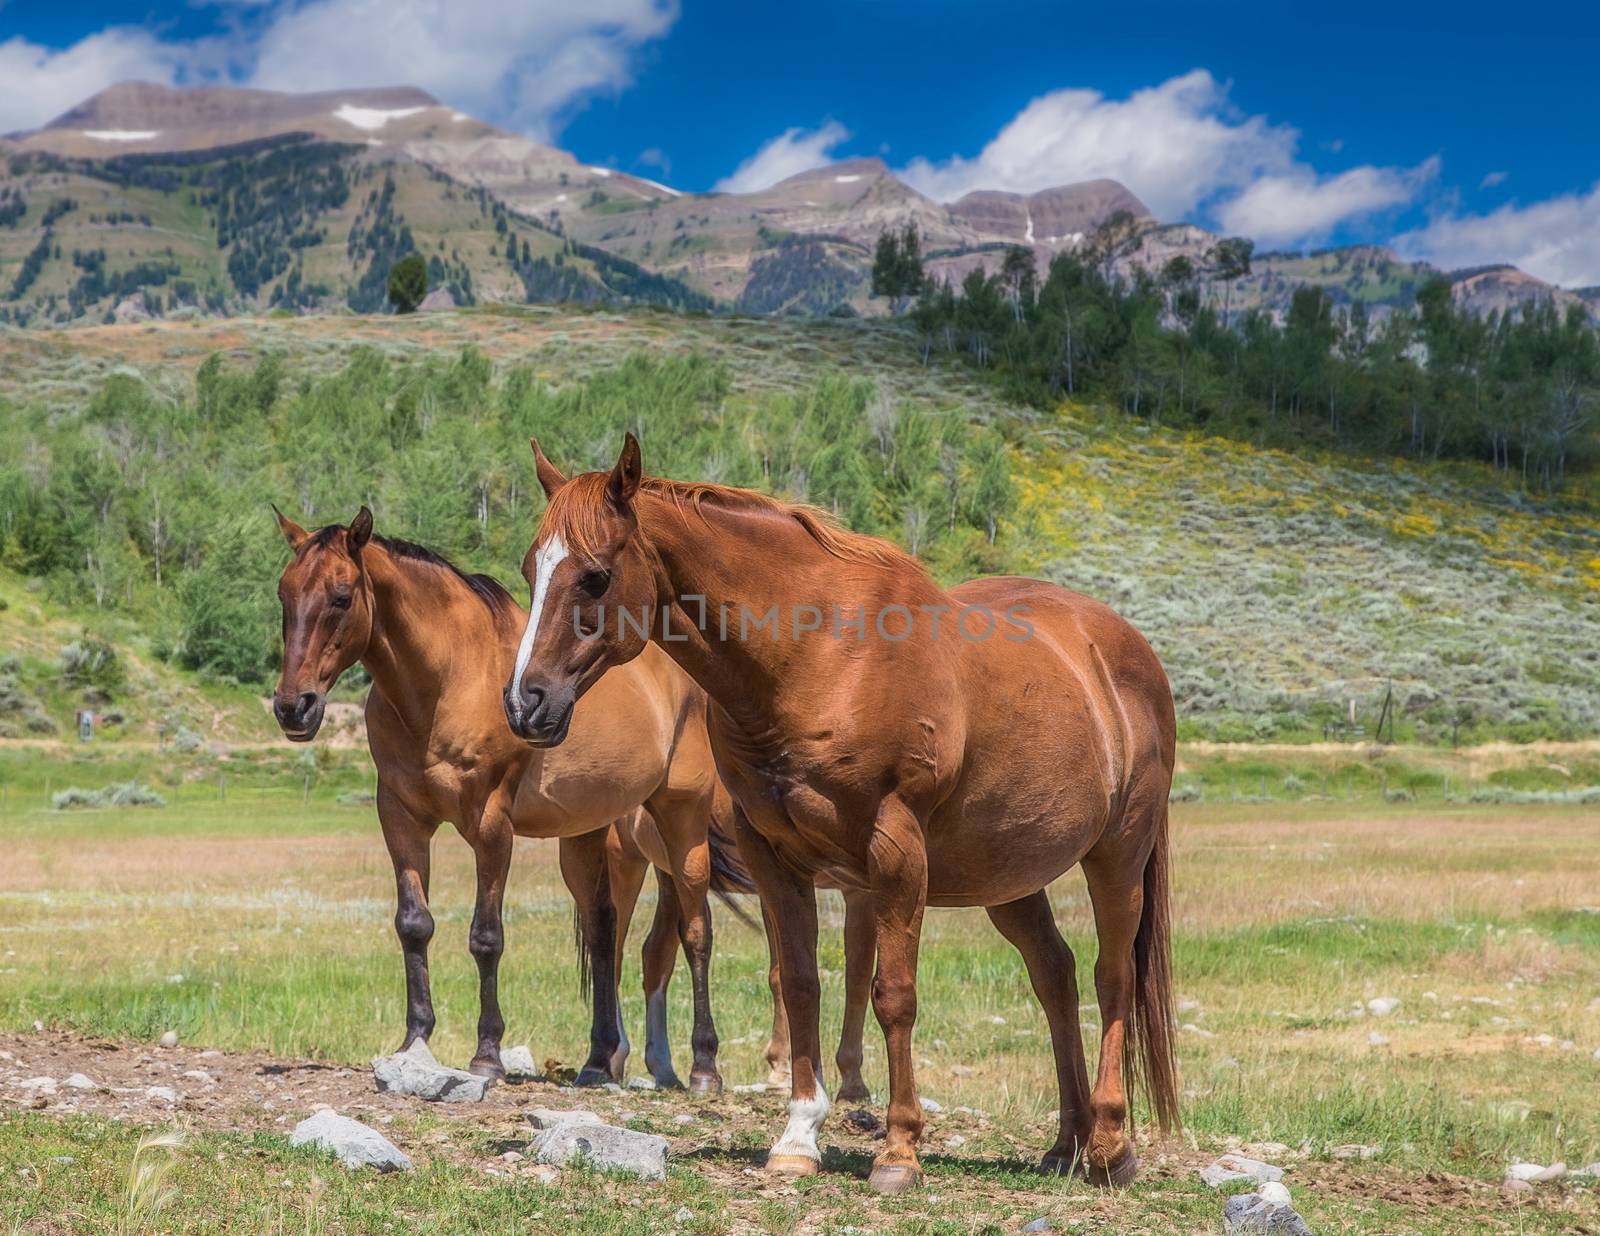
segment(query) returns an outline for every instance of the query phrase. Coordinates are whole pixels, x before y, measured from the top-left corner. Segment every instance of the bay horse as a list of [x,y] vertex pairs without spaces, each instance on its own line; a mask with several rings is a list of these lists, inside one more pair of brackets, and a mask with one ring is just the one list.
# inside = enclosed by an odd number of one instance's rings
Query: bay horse
[[[619,667],[660,648],[708,692],[716,765],[736,805],[739,846],[776,928],[793,1063],[788,1124],[766,1159],[769,1171],[803,1176],[820,1170],[817,1134],[830,1107],[819,1064],[816,884],[869,894],[878,950],[870,997],[885,1038],[890,1080],[887,1139],[869,1174],[876,1190],[897,1194],[921,1179],[916,1147],[924,1123],[912,1073],[917,959],[925,906],[981,906],[1022,957],[1049,1024],[1061,1098],[1059,1134],[1040,1165],[1044,1171],[1082,1170],[1098,1184],[1131,1183],[1138,1161],[1128,1130],[1129,1094],[1137,1073],[1163,1130],[1179,1121],[1171,994],[1168,796],[1175,758],[1175,711],[1163,668],[1143,636],[1107,607],[1049,582],[993,577],[942,590],[915,560],[888,542],[843,530],[821,512],[740,489],[644,477],[638,441],[629,433],[614,468],[567,479],[533,443],[537,471],[550,503],[523,563],[533,602],[505,702],[511,728],[537,747],[561,743],[574,710]],[[1095,981],[1103,1026],[1096,1078],[1091,1090],[1080,1029],[1075,961],[1054,920],[1045,887],[1076,864],[1084,870],[1099,942]]]
[[[404,954],[408,1012],[402,1048],[430,1036],[436,1024],[426,958],[435,923],[429,909],[430,843],[440,823],[448,820],[471,847],[476,860],[477,896],[468,942],[479,971],[480,1018],[473,1072],[502,1077],[498,968],[503,949],[502,908],[515,835],[560,839],[560,871],[576,902],[587,974],[592,967],[592,1031],[579,1085],[621,1081],[629,1050],[618,1007],[617,980],[628,923],[649,863],[656,866],[661,895],[643,955],[646,1002],[646,1064],[659,1087],[679,1087],[667,1034],[667,986],[681,941],[693,981],[692,1089],[721,1091],[708,984],[712,934],[706,891],[746,889],[725,804],[722,837],[712,824],[714,796],[720,791],[708,743],[703,692],[664,655],[641,658],[599,684],[574,719],[570,742],[559,752],[536,751],[507,732],[501,698],[525,617],[509,593],[488,576],[466,574],[419,545],[374,535],[372,514],[364,505],[351,523],[308,531],[275,509],[293,557],[279,580],[285,654],[272,712],[290,741],[310,742],[320,727],[328,691],[358,661],[373,679],[365,710],[368,742],[378,773],[377,811],[397,883],[396,929]],[[774,1035],[769,1058],[787,1050]]]

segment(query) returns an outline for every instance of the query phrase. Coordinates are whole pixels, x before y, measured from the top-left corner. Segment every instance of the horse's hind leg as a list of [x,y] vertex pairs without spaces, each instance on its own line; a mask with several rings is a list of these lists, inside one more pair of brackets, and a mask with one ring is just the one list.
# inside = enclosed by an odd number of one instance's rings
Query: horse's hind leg
[[870,893],[851,892],[845,894],[844,950],[845,954],[845,1001],[841,1036],[836,1056],[840,1079],[837,1097],[840,1101],[870,1101],[871,1094],[861,1074],[864,1055],[864,1026],[867,1009],[871,999],[876,938]]
[[1124,1065],[1135,980],[1134,946],[1144,908],[1144,868],[1148,852],[1129,845],[1101,853],[1099,847],[1082,861],[1099,939],[1094,981],[1103,1025],[1097,1075],[1090,1097],[1092,1124],[1084,1157],[1090,1180],[1095,1184],[1123,1186],[1131,1182],[1137,1171],[1137,1155],[1126,1131],[1128,1104]]
[[617,996],[616,916],[606,872],[606,839],[609,828],[582,835],[562,838],[559,847],[561,874],[576,902],[585,956],[590,964],[593,1014],[589,1055],[575,1082],[581,1086],[601,1085],[611,1081],[610,1064],[620,1045],[620,1025]]
[[683,1089],[683,1084],[675,1073],[668,1024],[668,990],[679,947],[680,903],[670,876],[656,869],[658,900],[650,931],[644,945],[641,959],[646,1006],[646,1064],[659,1089]]
[[[616,919],[615,976],[620,984],[627,938],[632,918],[649,864],[631,845],[625,844],[623,830],[630,822],[625,819],[617,822],[608,832],[606,847],[606,861],[609,886]],[[608,1064],[612,1079],[620,1084],[625,1080],[626,1064],[632,1050],[620,1011],[620,991],[616,1001],[618,1045]]]
[[1056,1143],[1043,1157],[1041,1171],[1056,1173],[1084,1170],[1091,1125],[1090,1093],[1079,1015],[1079,999],[1075,959],[1055,923],[1046,893],[1042,890],[1020,900],[986,909],[997,930],[1022,954],[1033,989],[1044,1010],[1050,1030],[1060,1097],[1060,1124]]
[[780,946],[774,921],[764,898],[758,898],[769,951],[768,981],[773,1003],[773,1020],[765,1055],[769,1068],[767,1086],[774,1089],[788,1088],[791,1082],[789,1023],[783,997],[780,961]]
[[689,914],[681,905],[678,920],[679,934],[691,973],[693,1004],[693,1024],[691,1042],[693,1053],[689,1088],[698,1093],[719,1094],[723,1091],[723,1080],[717,1067],[718,1037],[710,1005],[709,978],[713,940],[710,898],[702,898],[697,913]]

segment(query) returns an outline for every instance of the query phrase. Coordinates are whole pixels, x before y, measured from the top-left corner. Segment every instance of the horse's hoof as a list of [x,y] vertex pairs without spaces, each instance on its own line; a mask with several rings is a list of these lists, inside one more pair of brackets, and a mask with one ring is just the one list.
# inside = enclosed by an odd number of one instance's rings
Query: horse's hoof
[[905,1164],[875,1164],[871,1170],[869,1177],[869,1183],[874,1190],[880,1194],[888,1196],[901,1195],[920,1184],[922,1173],[918,1167]]
[[724,1087],[723,1079],[718,1073],[692,1073],[689,1088],[692,1093],[715,1096],[722,1094]]
[[766,1164],[766,1171],[772,1174],[792,1178],[798,1178],[817,1174],[820,1170],[820,1161],[805,1155],[780,1154],[769,1154]]
[[1086,1175],[1090,1183],[1098,1187],[1109,1187],[1124,1188],[1131,1184],[1136,1176],[1138,1168],[1138,1158],[1132,1146],[1128,1145],[1123,1152],[1109,1164],[1102,1166],[1089,1162],[1085,1164]]
[[477,1076],[491,1079],[495,1081],[503,1081],[506,1075],[503,1066],[497,1057],[478,1057],[473,1060],[469,1066],[469,1072]]
[[792,1073],[787,1070],[771,1070],[766,1081],[767,1089],[775,1091],[789,1091],[792,1087]]
[[864,1083],[858,1082],[852,1082],[841,1086],[834,1099],[838,1102],[870,1103],[872,1097],[871,1093]]
[[1043,1157],[1037,1169],[1040,1174],[1048,1176],[1071,1176],[1081,1174],[1084,1166],[1082,1158],[1076,1155],[1068,1156],[1051,1152]]
[[612,1076],[607,1070],[586,1065],[577,1075],[573,1084],[578,1087],[588,1088],[614,1084]]

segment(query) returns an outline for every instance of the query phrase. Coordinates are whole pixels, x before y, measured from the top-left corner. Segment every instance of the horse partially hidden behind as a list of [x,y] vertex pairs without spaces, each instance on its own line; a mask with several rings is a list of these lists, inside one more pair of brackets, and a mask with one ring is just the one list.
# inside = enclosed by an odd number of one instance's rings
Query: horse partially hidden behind
[[[500,585],[486,576],[466,575],[426,549],[373,534],[372,514],[364,506],[349,526],[331,525],[311,533],[278,512],[279,524],[294,554],[280,581],[285,657],[272,709],[286,737],[304,743],[317,734],[329,689],[358,660],[373,680],[365,711],[369,745],[378,771],[377,812],[395,873],[398,903],[395,925],[404,951],[407,998],[405,1045],[430,1036],[435,1024],[426,957],[434,926],[428,903],[431,841],[441,821],[453,823],[476,857],[477,899],[468,942],[480,976],[480,1016],[473,1072],[500,1077],[503,1022],[496,985],[503,945],[502,906],[515,835],[560,839],[560,869],[575,901],[592,974],[593,1016],[589,1055],[577,1081],[586,1085],[621,1079],[629,1049],[616,1001],[620,952],[648,862],[657,868],[661,896],[643,957],[647,1012],[646,1064],[659,1086],[678,1086],[667,1035],[667,988],[680,940],[688,959],[694,994],[692,1089],[721,1090],[708,984],[712,937],[707,891],[747,889],[730,834],[718,837],[711,823],[718,784],[707,740],[705,695],[664,654],[646,657],[606,678],[572,719],[571,741],[559,752],[537,752],[507,732],[500,699],[526,615]],[[786,1069],[787,1046],[775,1036],[768,1057]]]
[[[1169,967],[1168,796],[1175,755],[1175,716],[1168,682],[1150,646],[1124,619],[1092,600],[1042,581],[995,577],[941,590],[917,562],[887,542],[843,531],[820,513],[742,490],[643,477],[638,443],[630,433],[614,469],[568,479],[533,446],[549,507],[522,566],[533,597],[523,648],[504,698],[511,728],[537,747],[560,744],[574,712],[622,666],[661,648],[709,693],[716,765],[736,804],[739,845],[777,930],[793,1060],[789,1123],[767,1159],[769,1170],[800,1175],[819,1170],[817,1134],[829,1106],[819,1067],[816,883],[870,894],[879,957],[870,995],[886,1041],[890,1080],[887,1138],[870,1174],[880,1192],[901,1192],[921,1178],[915,1147],[924,1122],[912,1075],[917,955],[925,905],[980,905],[1021,953],[1049,1024],[1061,1098],[1059,1135],[1040,1166],[1047,1171],[1082,1169],[1097,1183],[1127,1184],[1138,1164],[1127,1130],[1129,1082],[1137,1069],[1164,1130],[1178,1121]],[[1054,922],[1045,887],[1076,864],[1085,874],[1100,945],[1095,977],[1103,1028],[1096,1081],[1090,1089],[1080,1027],[1074,959]]]

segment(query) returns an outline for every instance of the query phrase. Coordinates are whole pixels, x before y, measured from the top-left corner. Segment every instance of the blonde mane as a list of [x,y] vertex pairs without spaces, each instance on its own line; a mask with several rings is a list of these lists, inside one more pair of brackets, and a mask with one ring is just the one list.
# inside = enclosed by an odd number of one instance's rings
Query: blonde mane
[[[689,482],[648,475],[641,480],[639,494],[665,498],[686,520],[690,511],[704,522],[706,505],[731,511],[743,511],[789,518],[826,552],[842,560],[891,567],[909,567],[921,573],[924,569],[916,559],[889,541],[843,528],[831,513],[812,504],[791,503],[755,491],[706,482]],[[570,551],[593,558],[600,549],[608,473],[598,472],[577,476],[556,492],[549,505],[539,535],[540,543],[557,534]]]

